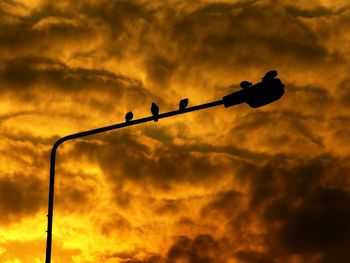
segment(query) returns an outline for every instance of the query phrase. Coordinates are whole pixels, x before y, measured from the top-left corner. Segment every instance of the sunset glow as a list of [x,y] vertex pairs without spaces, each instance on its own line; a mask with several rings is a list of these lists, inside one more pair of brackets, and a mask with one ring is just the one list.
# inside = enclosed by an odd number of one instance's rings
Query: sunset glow
[[0,263],[43,263],[45,256],[50,150],[56,140],[65,135],[123,122],[125,113],[132,111],[135,119],[150,116],[150,104],[155,101],[162,112],[177,110],[180,99],[189,98],[189,106],[215,101],[240,88],[239,84],[243,79],[257,84],[268,70],[277,69],[287,89],[283,99],[256,110],[244,104],[226,109],[222,106],[147,123],[64,143],[58,150],[56,172],[52,262],[59,263],[325,263],[350,262],[350,67],[350,6],[347,0],[339,1],[314,0],[310,1],[234,0],[230,1],[140,0],[81,0],[39,1],[5,0],[0,3]]

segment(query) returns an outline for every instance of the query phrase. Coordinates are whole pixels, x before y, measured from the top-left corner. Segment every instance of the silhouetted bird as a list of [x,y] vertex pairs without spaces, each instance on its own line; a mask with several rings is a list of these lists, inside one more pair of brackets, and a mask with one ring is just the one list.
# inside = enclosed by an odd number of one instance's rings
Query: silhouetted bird
[[130,110],[127,114],[126,112],[125,118],[126,122],[128,122],[132,120],[133,118],[133,114]]
[[242,88],[246,88],[251,86],[252,84],[252,83],[247,81],[243,81],[240,83],[240,87]]
[[179,106],[179,110],[181,111],[185,110],[188,104],[189,100],[190,99],[186,98],[181,100],[180,99]]
[[278,74],[276,70],[272,70],[268,72],[267,72],[262,79],[262,81],[268,81],[274,79]]
[[156,122],[158,121],[158,117],[157,119],[159,112],[159,107],[153,102],[151,106],[151,112],[154,117],[154,121]]

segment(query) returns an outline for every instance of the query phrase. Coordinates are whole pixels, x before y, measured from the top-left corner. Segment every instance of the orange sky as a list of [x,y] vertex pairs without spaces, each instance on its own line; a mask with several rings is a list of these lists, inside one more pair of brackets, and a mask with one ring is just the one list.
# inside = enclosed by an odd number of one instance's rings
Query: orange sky
[[58,138],[68,134],[122,122],[126,112],[132,110],[136,119],[149,116],[151,102],[156,102],[163,112],[177,109],[178,100],[187,97],[191,106],[216,100],[239,88],[240,80],[258,82],[266,71],[276,68],[286,87],[286,95],[279,101],[260,109],[252,109],[245,105],[228,108],[220,107],[196,112],[65,143],[58,152],[53,233],[53,262],[155,263],[321,263],[348,262],[350,255],[350,116],[350,45],[350,9],[347,0],[284,1],[280,0],[213,1],[158,0],[154,1],[42,0],[2,0],[0,7],[0,263],[44,263],[50,148]]

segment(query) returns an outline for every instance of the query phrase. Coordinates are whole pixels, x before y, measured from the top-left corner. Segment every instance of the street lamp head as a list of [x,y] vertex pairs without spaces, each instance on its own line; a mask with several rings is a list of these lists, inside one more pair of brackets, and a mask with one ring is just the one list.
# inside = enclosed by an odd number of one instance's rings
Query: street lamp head
[[261,82],[255,85],[255,89],[249,90],[251,91],[247,93],[246,102],[250,107],[255,108],[261,107],[265,105],[269,104],[279,99],[283,96],[285,91],[284,89],[284,85],[279,78],[275,78],[273,79],[269,79],[271,80]]
[[243,88],[247,88],[251,86],[252,84],[252,83],[247,81],[243,81],[240,83],[240,87]]
[[275,78],[275,76],[276,78],[278,74],[277,70],[271,70],[267,72],[262,79],[262,81],[267,81]]
[[261,107],[268,104],[273,102],[279,99],[283,96],[284,92],[284,85],[280,79],[275,77],[278,75],[276,70],[271,71],[267,72],[263,78],[263,81],[256,84],[250,86],[246,85],[245,88],[237,92],[232,93],[224,97],[223,96],[224,106],[227,107],[233,106],[242,103],[247,103],[250,107],[255,108]]

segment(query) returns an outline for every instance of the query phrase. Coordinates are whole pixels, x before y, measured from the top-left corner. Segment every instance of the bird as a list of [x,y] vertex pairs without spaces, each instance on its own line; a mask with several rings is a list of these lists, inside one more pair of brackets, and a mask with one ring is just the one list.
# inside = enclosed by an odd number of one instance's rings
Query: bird
[[159,107],[153,102],[151,106],[151,112],[154,118],[155,123],[156,122],[158,121]]
[[181,111],[185,110],[186,106],[187,107],[189,100],[190,99],[187,98],[180,100],[179,105],[179,110]]
[[270,70],[272,71],[268,71],[264,76],[262,79],[262,81],[267,81],[271,80],[277,76],[278,74],[277,70]]
[[251,86],[252,84],[252,83],[247,81],[243,81],[240,83],[240,87],[243,88],[247,88]]
[[126,113],[125,118],[125,119],[127,123],[133,119],[133,113],[130,111]]

